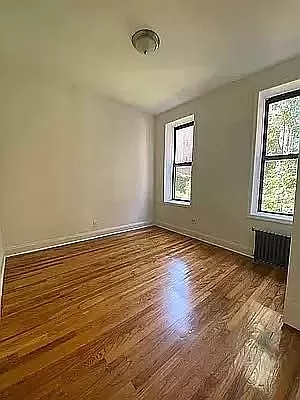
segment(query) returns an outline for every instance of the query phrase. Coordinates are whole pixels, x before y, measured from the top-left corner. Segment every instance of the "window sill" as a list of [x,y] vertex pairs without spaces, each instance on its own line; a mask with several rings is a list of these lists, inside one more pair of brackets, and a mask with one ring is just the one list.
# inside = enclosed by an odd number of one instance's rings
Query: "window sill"
[[187,208],[191,207],[191,202],[180,201],[176,200],[168,200],[163,202],[165,205],[169,205],[185,207]]
[[280,224],[292,225],[293,223],[293,217],[279,215],[273,214],[275,215],[266,214],[268,213],[264,213],[260,212],[262,213],[251,213],[249,216],[250,219],[255,219],[269,222],[282,223]]

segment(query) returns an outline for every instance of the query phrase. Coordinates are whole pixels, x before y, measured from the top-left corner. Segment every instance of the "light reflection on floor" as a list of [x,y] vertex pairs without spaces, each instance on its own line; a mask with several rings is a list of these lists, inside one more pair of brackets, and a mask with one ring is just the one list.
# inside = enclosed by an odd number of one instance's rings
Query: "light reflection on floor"
[[165,295],[165,299],[168,312],[168,322],[175,325],[173,325],[179,335],[183,337],[190,333],[191,333],[191,322],[189,316],[192,308],[191,304],[190,285],[189,275],[190,270],[187,264],[181,258],[177,258],[171,260],[168,266],[168,283]]
[[[250,387],[254,388],[267,395],[272,395],[269,388],[273,388],[272,380],[277,378],[273,371],[279,371],[278,358],[279,348],[281,336],[281,330],[282,322],[280,314],[254,301],[247,317],[245,323],[252,332],[251,336],[246,342],[235,360],[236,366],[242,360],[241,366],[245,379]],[[270,325],[270,320],[273,323]]]

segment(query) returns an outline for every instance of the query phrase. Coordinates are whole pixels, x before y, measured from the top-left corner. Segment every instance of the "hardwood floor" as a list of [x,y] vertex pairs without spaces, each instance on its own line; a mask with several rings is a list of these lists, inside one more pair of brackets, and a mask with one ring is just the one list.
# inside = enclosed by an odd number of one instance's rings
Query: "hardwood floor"
[[159,228],[146,229],[15,257],[7,258],[0,339],[0,399],[43,399],[109,399],[113,400],[134,399],[189,399],[193,400],[208,399],[241,400],[290,399],[296,392],[300,374],[300,333],[282,325],[282,311],[286,277],[282,271],[268,266],[253,266],[250,259]]

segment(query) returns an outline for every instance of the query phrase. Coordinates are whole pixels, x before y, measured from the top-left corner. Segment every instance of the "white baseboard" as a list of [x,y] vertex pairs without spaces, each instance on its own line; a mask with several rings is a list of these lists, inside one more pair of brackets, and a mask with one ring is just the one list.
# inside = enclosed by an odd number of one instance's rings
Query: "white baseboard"
[[140,222],[124,225],[92,231],[82,232],[67,236],[63,237],[43,240],[35,242],[26,243],[19,245],[10,246],[5,249],[5,256],[8,257],[21,254],[28,253],[36,251],[43,250],[50,248],[62,246],[74,243],[93,239],[116,234],[133,230],[139,229],[154,225],[149,221]]
[[[300,304],[295,302],[288,301],[285,305],[283,318],[283,322],[288,325],[297,330],[300,331]],[[289,297],[286,298],[289,300]]]
[[210,235],[202,234],[196,231],[173,225],[168,224],[161,221],[157,221],[153,224],[155,225],[168,230],[202,241],[206,243],[211,244],[224,249],[229,250],[234,252],[248,257],[253,258],[250,249],[242,246],[238,243],[224,240]]

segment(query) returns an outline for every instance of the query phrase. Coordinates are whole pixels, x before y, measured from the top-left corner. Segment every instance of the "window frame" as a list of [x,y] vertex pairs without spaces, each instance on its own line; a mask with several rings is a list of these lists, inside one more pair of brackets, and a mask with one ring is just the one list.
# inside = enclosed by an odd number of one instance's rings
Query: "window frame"
[[[177,131],[192,126],[194,130],[194,121],[193,121],[185,123],[173,127],[173,153],[172,174],[172,194],[171,201],[181,202],[189,204],[191,201],[192,194],[189,199],[184,199],[176,198],[175,195],[176,169],[179,167],[183,167],[186,166],[191,167],[191,176],[192,174],[192,170],[193,158],[191,162],[176,163],[176,147],[177,141],[176,139]],[[194,142],[194,137],[193,140]]]
[[300,96],[300,89],[296,89],[283,93],[266,98],[264,102],[264,116],[263,127],[262,146],[261,151],[260,170],[258,192],[257,209],[257,213],[265,214],[269,214],[275,216],[289,217],[293,218],[294,213],[287,213],[270,211],[262,209],[262,201],[264,181],[265,165],[267,161],[288,160],[293,159],[297,159],[299,164],[299,148],[297,153],[267,155],[268,124],[269,114],[269,110],[270,104],[274,103],[291,98]]

